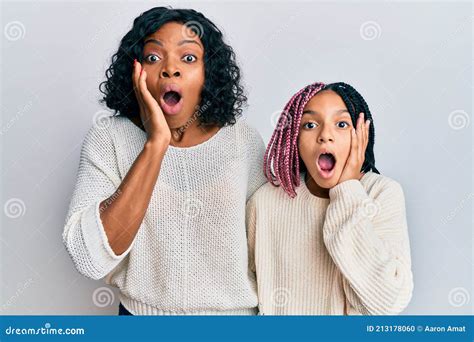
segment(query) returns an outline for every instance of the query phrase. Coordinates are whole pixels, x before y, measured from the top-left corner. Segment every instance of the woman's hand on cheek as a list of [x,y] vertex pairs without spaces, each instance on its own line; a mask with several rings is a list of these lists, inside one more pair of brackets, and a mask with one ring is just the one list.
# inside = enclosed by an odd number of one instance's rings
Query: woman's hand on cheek
[[171,132],[165,118],[162,110],[158,103],[147,88],[146,81],[146,72],[141,64],[135,59],[132,78],[133,82],[133,87],[139,106],[141,119],[148,136],[148,141],[155,141],[165,146],[169,145],[171,138]]
[[360,171],[365,160],[365,152],[367,147],[368,141],[368,134],[370,125],[370,121],[368,120],[364,122],[364,113],[360,113],[357,123],[356,128],[351,128],[351,146],[350,153],[343,170],[340,178],[337,184],[338,184],[351,179],[360,180],[364,174]]

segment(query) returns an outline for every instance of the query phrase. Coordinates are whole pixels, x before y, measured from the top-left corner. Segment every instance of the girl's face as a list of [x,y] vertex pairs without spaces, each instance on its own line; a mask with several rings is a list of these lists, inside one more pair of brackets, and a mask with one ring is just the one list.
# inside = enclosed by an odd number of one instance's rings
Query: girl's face
[[204,59],[204,47],[198,35],[191,37],[183,24],[172,22],[165,24],[153,34],[146,38],[143,51],[142,64],[147,73],[146,83],[149,91],[158,102],[170,126],[178,126],[184,124],[195,112],[201,100],[201,92],[204,85],[205,76]]
[[351,142],[351,130],[353,127],[350,115],[341,97],[336,93],[330,90],[326,90],[316,94],[306,105],[303,110],[298,141],[299,154],[312,178],[318,186],[324,189],[329,189],[333,187],[338,183],[350,152]]

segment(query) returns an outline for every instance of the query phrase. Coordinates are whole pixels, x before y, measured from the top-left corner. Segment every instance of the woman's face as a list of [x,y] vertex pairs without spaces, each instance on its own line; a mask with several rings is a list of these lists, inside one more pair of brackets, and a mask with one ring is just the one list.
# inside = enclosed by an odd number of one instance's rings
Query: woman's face
[[309,173],[317,185],[325,189],[329,189],[335,186],[339,180],[349,155],[351,144],[351,130],[353,127],[350,115],[341,97],[336,93],[330,90],[326,90],[316,94],[304,107],[303,114],[301,121],[298,142],[299,153]]
[[160,105],[167,120],[171,127],[183,125],[196,111],[201,101],[201,92],[204,85],[205,75],[204,58],[204,47],[198,35],[190,36],[184,25],[176,22],[171,22],[164,25],[158,30],[146,38],[143,51],[142,64],[147,73],[146,83],[150,92]]

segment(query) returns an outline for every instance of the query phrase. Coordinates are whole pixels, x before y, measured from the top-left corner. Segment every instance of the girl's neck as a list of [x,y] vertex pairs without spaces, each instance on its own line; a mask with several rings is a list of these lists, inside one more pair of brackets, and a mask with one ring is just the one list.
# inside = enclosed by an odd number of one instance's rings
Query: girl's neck
[[311,194],[318,197],[323,198],[329,198],[329,191],[330,189],[323,188],[318,185],[314,180],[309,173],[310,172],[306,172],[305,181],[307,187]]

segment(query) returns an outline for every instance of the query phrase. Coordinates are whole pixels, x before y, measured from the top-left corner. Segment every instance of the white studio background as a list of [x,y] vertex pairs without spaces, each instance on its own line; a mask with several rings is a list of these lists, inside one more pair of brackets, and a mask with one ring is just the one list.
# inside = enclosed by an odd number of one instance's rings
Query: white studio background
[[306,2],[302,1],[256,2],[79,2],[31,1],[27,2],[3,2],[1,10],[1,121],[2,205],[0,242],[1,280],[0,314],[118,314],[117,290],[82,276],[76,271],[62,243],[61,235],[76,176],[82,140],[96,118],[106,112],[99,104],[99,85],[122,36],[130,29],[134,18],[151,7],[162,5],[200,10],[224,31],[226,39],[234,48],[243,73],[249,101],[245,114],[268,144],[276,120],[275,115],[296,91],[308,83],[344,81],[351,84],[364,95],[373,113],[376,132],[376,164],[381,173],[397,180],[404,188],[410,237],[415,287],[412,301],[403,314],[454,315],[472,314],[472,245],[472,93],[472,4],[468,2]]

